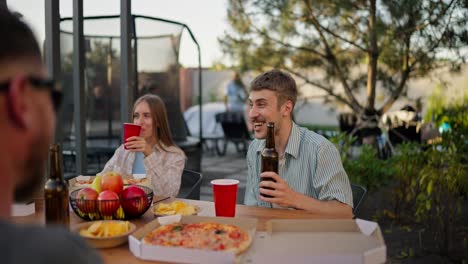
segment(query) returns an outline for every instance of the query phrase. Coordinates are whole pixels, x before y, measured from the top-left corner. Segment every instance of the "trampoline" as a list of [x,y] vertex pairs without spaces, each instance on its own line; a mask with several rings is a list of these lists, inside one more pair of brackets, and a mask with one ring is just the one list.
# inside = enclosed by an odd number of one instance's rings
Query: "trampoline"
[[[88,173],[92,174],[100,171],[121,142],[120,83],[120,16],[96,16],[83,18],[83,30],[85,42],[85,59],[84,82],[85,108],[86,134],[86,141],[88,156]],[[180,109],[179,72],[180,68],[179,59],[180,45],[183,33],[187,32],[197,48],[200,74],[200,48],[189,27],[182,23],[154,17],[136,15],[132,15],[131,50],[131,89],[135,98],[148,93],[159,95],[166,104],[172,135],[177,144],[184,150],[189,158],[187,168],[200,172],[200,153],[186,153],[189,152],[199,152],[200,140],[191,138]],[[61,19],[60,26],[60,32],[61,82],[64,93],[64,104],[58,120],[61,128],[59,136],[64,143],[65,173],[74,173],[74,154],[73,89],[73,21],[70,17]],[[201,94],[201,76],[199,76],[199,94]],[[199,105],[203,105],[199,96]]]

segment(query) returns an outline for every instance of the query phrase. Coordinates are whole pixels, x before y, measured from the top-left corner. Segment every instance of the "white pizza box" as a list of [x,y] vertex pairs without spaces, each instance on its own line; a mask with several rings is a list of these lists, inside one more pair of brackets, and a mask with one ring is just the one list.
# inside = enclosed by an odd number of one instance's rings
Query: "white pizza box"
[[310,220],[302,219],[300,220],[269,220],[267,223],[267,232],[257,232],[250,249],[243,258],[246,263],[346,263],[348,264],[359,263],[371,264],[376,263],[384,263],[386,260],[386,246],[382,236],[381,231],[377,223],[359,219],[335,220],[312,219]]
[[235,225],[245,230],[253,238],[255,235],[257,223],[257,219],[249,218],[212,217],[204,216],[186,216],[177,215],[173,216],[160,217],[152,221],[136,231],[129,237],[129,247],[131,252],[138,258],[145,260],[150,260],[181,263],[237,263],[241,261],[243,254],[236,257],[234,253],[230,252],[215,251],[192,249],[178,247],[168,247],[142,244],[142,240],[144,236],[158,227],[163,224],[167,224],[176,222],[187,223],[212,222]]

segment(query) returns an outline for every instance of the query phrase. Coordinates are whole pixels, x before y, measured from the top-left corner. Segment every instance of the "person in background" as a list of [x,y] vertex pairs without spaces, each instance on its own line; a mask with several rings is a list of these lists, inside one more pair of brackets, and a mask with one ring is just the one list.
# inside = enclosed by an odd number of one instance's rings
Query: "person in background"
[[234,72],[232,79],[225,88],[224,95],[225,93],[224,100],[226,112],[234,113],[237,112],[242,114],[238,115],[243,118],[243,122],[245,122],[247,127],[247,131],[252,131],[252,125],[248,118],[248,108],[246,104],[247,95],[244,83],[242,81],[238,72]]
[[56,122],[55,113],[59,104],[61,92],[55,90],[53,81],[47,77],[46,70],[42,62],[39,46],[30,28],[21,20],[6,9],[0,8],[0,35],[2,39],[0,46],[0,159],[0,245],[1,264],[15,263],[40,263],[44,264],[63,263],[71,264],[80,263],[101,263],[101,259],[95,250],[89,248],[81,238],[60,227],[20,226],[9,223],[13,201],[23,202],[31,200],[33,195],[42,185],[48,157],[48,152]]
[[[346,173],[343,168],[339,153],[333,144],[323,137],[296,124],[292,118],[293,109],[297,98],[297,90],[295,81],[290,75],[278,70],[271,70],[256,77],[251,84],[249,99],[250,108],[249,117],[253,123],[255,140],[250,144],[247,155],[248,173],[244,203],[248,205],[268,207],[291,208],[305,210],[324,215],[348,218],[352,217],[352,195],[350,183]],[[261,172],[261,152],[265,146],[268,122],[273,122],[275,126],[275,146],[279,156],[279,174],[272,172]],[[273,178],[276,182],[260,180],[265,177]],[[269,199],[263,195],[269,195],[274,197]],[[271,191],[265,188],[274,188]]]
[[174,144],[169,127],[166,108],[161,98],[155,95],[147,94],[136,100],[133,107],[133,123],[142,126],[140,136],[131,137],[118,148],[113,156],[106,164],[101,174],[110,171],[114,171],[119,173],[125,177],[135,174],[145,174],[149,180],[155,195],[176,197],[180,189],[182,173],[185,165],[186,157],[183,151]]
[[225,89],[224,94],[224,102],[226,107],[226,111],[231,112],[244,112],[245,109],[246,97],[245,87],[241,79],[239,73],[235,72],[232,79],[228,84]]

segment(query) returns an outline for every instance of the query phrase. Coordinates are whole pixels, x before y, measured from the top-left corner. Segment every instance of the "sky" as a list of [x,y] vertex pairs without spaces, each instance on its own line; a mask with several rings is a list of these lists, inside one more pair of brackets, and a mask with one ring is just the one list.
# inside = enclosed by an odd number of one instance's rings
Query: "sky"
[[[223,56],[217,40],[228,27],[226,12],[227,4],[227,0],[132,0],[132,14],[144,15],[168,19],[184,23],[190,28],[201,47],[202,53],[202,67],[209,67],[216,61],[223,61]],[[32,28],[40,42],[44,41],[45,35],[44,0],[7,0],[8,9],[22,13],[26,21]],[[83,0],[83,9],[84,16],[110,15],[115,15],[120,13],[120,0]],[[196,47],[191,40],[188,33],[184,31],[180,51],[180,63],[186,67],[198,67],[198,57]],[[72,8],[73,0],[60,0],[60,13],[61,17],[71,17],[73,10]]]

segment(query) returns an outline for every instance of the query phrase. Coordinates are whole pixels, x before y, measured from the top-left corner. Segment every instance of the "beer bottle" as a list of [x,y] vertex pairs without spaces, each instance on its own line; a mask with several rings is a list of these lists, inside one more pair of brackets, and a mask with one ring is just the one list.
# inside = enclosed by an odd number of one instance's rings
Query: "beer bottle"
[[49,150],[50,158],[49,177],[45,184],[44,190],[45,206],[45,217],[46,225],[62,225],[68,228],[69,226],[69,216],[68,193],[68,186],[63,177],[62,166],[62,153],[58,144],[51,145]]
[[[261,172],[271,171],[278,174],[278,154],[275,148],[274,129],[274,123],[270,121],[267,125],[267,134],[265,146],[261,153]],[[271,178],[262,178],[262,180],[275,181]],[[272,196],[268,195],[262,195],[268,198],[272,198]],[[274,188],[266,188],[271,190]]]

